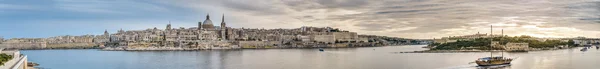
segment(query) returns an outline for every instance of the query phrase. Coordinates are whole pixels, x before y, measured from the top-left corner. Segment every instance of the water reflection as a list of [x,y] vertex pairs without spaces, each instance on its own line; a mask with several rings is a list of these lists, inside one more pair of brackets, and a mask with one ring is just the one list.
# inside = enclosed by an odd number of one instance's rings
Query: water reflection
[[508,64],[506,65],[491,66],[477,66],[476,65],[477,69],[510,69],[511,64]]

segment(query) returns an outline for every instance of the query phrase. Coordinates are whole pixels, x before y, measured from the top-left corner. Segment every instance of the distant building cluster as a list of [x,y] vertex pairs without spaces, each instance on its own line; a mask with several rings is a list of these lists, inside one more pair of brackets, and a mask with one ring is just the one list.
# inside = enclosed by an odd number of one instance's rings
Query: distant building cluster
[[342,31],[338,29],[334,29],[329,27],[304,27],[292,29],[262,29],[240,28],[232,28],[226,26],[225,20],[222,21],[220,26],[214,26],[208,14],[203,22],[198,22],[198,27],[186,28],[172,28],[171,24],[168,24],[164,30],[155,28],[144,30],[128,31],[120,30],[115,34],[111,34],[106,46],[113,46],[120,47],[124,46],[129,47],[177,47],[199,49],[224,49],[247,48],[279,48],[302,47],[337,47],[360,46],[375,46],[374,44],[370,44],[367,38],[360,38],[357,33],[354,32]]
[[494,41],[491,43],[492,47],[496,48],[500,48],[504,50],[514,51],[515,50],[530,50],[529,47],[529,43],[522,43],[524,42],[519,43],[509,42],[505,44],[501,44],[499,41]]
[[435,39],[434,37],[434,42],[437,43],[443,43],[456,42],[458,40],[470,40],[478,38],[483,38],[496,37],[500,37],[503,35],[488,35],[487,33],[485,34],[480,34],[478,31],[478,33],[470,35],[454,36],[443,37],[440,39]]
[[173,28],[170,23],[166,25],[165,29],[152,28],[144,30],[132,30],[126,31],[121,29],[116,33],[110,34],[106,29],[102,35],[63,36],[59,36],[46,38],[14,38],[6,40],[0,38],[0,47],[8,48],[29,49],[63,48],[79,48],[106,47],[110,49],[138,49],[138,50],[171,48],[178,49],[229,49],[252,48],[302,48],[325,47],[351,47],[374,46],[412,44],[429,43],[424,40],[415,40],[400,38],[380,36],[370,35],[359,35],[355,32],[345,31],[329,27],[304,27],[289,29],[269,29],[247,28],[235,28],[227,27],[224,15],[219,26],[214,26],[212,21],[209,15],[207,15],[205,21],[199,22],[197,27],[186,28],[182,27],[178,28]]
[[573,40],[575,45],[582,45],[580,46],[587,45],[599,45],[600,43],[600,38],[591,38],[579,37],[575,37],[577,38],[572,38],[572,40]]
[[73,36],[67,35],[65,36],[60,36],[45,38],[14,38],[6,40],[0,40],[0,47],[4,48],[8,48],[27,49],[33,49],[52,48],[87,48],[95,46],[97,46],[106,42],[107,36],[101,35],[99,36],[91,35]]

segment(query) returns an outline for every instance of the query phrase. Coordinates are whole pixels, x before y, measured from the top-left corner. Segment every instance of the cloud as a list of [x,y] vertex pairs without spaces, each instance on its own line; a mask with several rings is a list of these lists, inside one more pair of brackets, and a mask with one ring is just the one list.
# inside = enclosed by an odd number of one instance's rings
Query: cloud
[[72,35],[95,34],[102,34],[105,29],[109,31],[115,31],[121,28],[128,30],[142,30],[155,27],[160,28],[165,28],[165,25],[172,21],[175,28],[176,27],[195,27],[201,16],[196,16],[198,12],[194,12],[180,7],[175,7],[169,4],[158,3],[161,1],[145,0],[87,0],[83,1],[79,0],[45,0],[41,1],[35,0],[30,1],[26,0],[2,0],[0,3],[0,35],[8,38],[31,37],[48,37],[62,35]]
[[[497,26],[498,30],[493,30],[497,33],[502,27],[506,34],[515,36],[520,35],[534,35],[542,37],[573,37],[577,36],[600,37],[600,20],[598,16],[600,1],[584,0],[567,1],[561,0],[539,1],[535,0],[435,0],[330,0],[255,0],[251,1],[243,0],[226,0],[214,1],[192,0],[176,0],[168,2],[184,7],[200,10],[209,10],[216,13],[226,13],[233,19],[230,25],[241,27],[292,28],[302,26],[319,26],[317,27],[329,26],[357,32],[361,34],[369,34],[390,36],[412,38],[429,38],[473,34],[479,32],[489,32],[489,26],[493,25]],[[568,34],[570,33],[586,33],[584,34]]]
[[153,4],[152,1],[147,1],[127,0],[54,0],[55,4],[55,7],[59,8],[64,10],[77,12],[94,13],[99,13],[120,14],[132,14],[142,12],[167,12],[171,11],[167,7],[159,5]]
[[[112,33],[118,32],[116,31],[120,29],[127,30],[143,30],[150,29],[155,27],[159,29],[165,29],[167,24],[169,23],[168,21],[160,20],[133,19],[121,20],[113,20],[107,19],[109,20],[96,20],[92,21],[84,20],[51,20],[43,21],[45,20],[37,21],[28,21],[25,23],[20,23],[4,24],[0,25],[4,29],[0,29],[1,33],[0,34],[1,36],[5,36],[9,38],[40,38],[56,36],[67,35],[87,35],[85,34],[98,35],[103,34],[104,30],[107,30]],[[186,28],[195,27],[197,23],[191,23],[191,21],[171,21],[174,28],[184,27]],[[3,33],[5,32],[12,32],[10,33]]]
[[[205,13],[211,14],[213,21],[220,21],[220,15],[225,14],[227,25],[232,27],[257,28],[297,28],[302,26],[333,27],[365,34],[412,38],[438,38],[448,36],[464,35],[478,33],[489,33],[489,25],[495,25],[494,33],[499,33],[500,29],[504,29],[504,33],[512,36],[523,35],[533,35],[543,37],[574,37],[578,36],[599,37],[600,31],[600,1],[594,0],[83,0],[52,0],[48,2],[44,2],[29,4],[23,4],[12,2],[0,1],[0,10],[31,9],[39,12],[20,13],[22,11],[1,14],[10,14],[15,16],[2,16],[2,22],[9,22],[18,18],[31,19],[48,24],[62,24],[71,23],[101,25],[102,21],[111,24],[119,23],[118,27],[123,27],[127,29],[142,29],[157,26],[161,28],[170,20],[181,24],[175,24],[184,27],[193,27],[197,21],[203,21]],[[23,17],[34,15],[38,17]],[[114,26],[106,26],[114,28]]]

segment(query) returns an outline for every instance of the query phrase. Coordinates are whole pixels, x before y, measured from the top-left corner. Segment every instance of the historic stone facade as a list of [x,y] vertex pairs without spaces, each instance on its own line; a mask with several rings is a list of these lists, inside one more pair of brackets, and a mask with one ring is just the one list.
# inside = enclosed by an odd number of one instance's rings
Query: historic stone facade
[[182,27],[178,28],[172,27],[171,23],[167,24],[165,29],[152,28],[143,30],[132,30],[126,31],[121,29],[116,33],[110,34],[106,29],[103,35],[64,36],[60,36],[47,38],[33,38],[11,39],[1,43],[0,46],[10,46],[6,48],[18,48],[22,49],[41,48],[65,48],[74,47],[79,48],[102,47],[108,47],[104,49],[115,50],[190,50],[213,49],[228,49],[251,48],[302,48],[325,47],[349,47],[372,46],[380,46],[385,45],[386,41],[381,38],[391,39],[387,37],[373,36],[372,35],[360,36],[354,32],[345,31],[328,27],[304,27],[288,29],[269,29],[247,28],[232,28],[227,26],[224,15],[219,26],[214,26],[214,25],[208,14],[204,21],[199,21],[197,27],[187,28]]
[[0,43],[0,46],[4,48],[28,49],[36,49],[57,48],[91,48],[95,46],[103,46],[105,42],[109,41],[108,37],[108,33],[107,32],[103,35],[92,35],[72,36],[68,35],[64,36],[58,36],[46,38],[14,38],[7,40],[3,43]]
[[[171,24],[167,25],[166,29],[162,30],[154,28],[154,29],[141,30],[127,31],[122,31],[122,30],[115,34],[112,34],[110,40],[107,45],[115,47],[123,46],[127,47],[138,46],[166,47],[175,47],[179,48],[183,47],[190,48],[200,48],[204,49],[211,48],[217,48],[221,49],[222,48],[226,49],[230,46],[235,46],[228,42],[221,42],[228,40],[228,33],[234,30],[228,29],[225,25],[224,19],[223,19],[220,27],[214,27],[212,23],[209,14],[204,22],[198,22],[198,27],[188,28],[172,28]],[[219,47],[213,47],[217,45]]]
[[203,22],[198,22],[198,27],[186,28],[171,28],[171,24],[168,24],[166,29],[162,30],[156,29],[152,29],[133,31],[123,31],[121,30],[117,33],[110,36],[111,38],[108,46],[117,47],[159,47],[191,48],[198,49],[224,49],[239,48],[243,47],[248,48],[280,48],[303,47],[323,47],[334,46],[335,43],[356,43],[361,42],[365,43],[368,42],[368,38],[359,38],[357,33],[339,30],[328,27],[304,27],[292,29],[263,29],[241,28],[235,28],[227,27],[224,15],[219,26],[214,26],[208,14]]

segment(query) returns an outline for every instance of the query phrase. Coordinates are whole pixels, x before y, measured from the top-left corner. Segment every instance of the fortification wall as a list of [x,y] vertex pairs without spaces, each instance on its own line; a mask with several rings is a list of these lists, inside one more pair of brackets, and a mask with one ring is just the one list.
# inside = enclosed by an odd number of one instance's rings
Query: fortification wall
[[92,42],[82,42],[80,43],[50,43],[46,44],[46,48],[54,49],[59,48],[65,48],[69,49],[74,48],[91,48],[95,46],[96,46],[100,45]]

